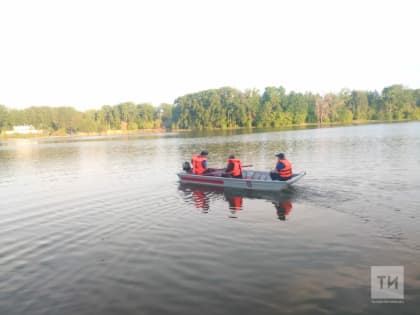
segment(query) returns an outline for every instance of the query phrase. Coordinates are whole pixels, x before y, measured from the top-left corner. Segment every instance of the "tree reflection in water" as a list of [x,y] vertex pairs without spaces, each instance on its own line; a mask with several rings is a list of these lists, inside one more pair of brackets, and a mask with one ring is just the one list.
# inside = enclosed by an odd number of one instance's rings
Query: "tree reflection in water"
[[184,195],[186,202],[193,204],[196,209],[201,209],[203,213],[207,213],[210,211],[212,200],[213,204],[217,200],[224,200],[228,203],[229,215],[230,218],[238,218],[238,213],[243,210],[243,202],[244,198],[253,199],[261,199],[269,201],[273,204],[276,210],[277,218],[282,221],[288,220],[293,207],[292,204],[293,191],[271,192],[250,191],[237,189],[215,187],[211,187],[187,184],[180,184],[178,188]]

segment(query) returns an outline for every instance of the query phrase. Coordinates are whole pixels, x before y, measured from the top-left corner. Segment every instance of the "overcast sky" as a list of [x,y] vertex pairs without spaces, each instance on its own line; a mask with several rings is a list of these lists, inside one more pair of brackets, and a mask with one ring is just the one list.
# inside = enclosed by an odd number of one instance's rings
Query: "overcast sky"
[[216,0],[151,0],[147,1],[109,0],[74,0],[68,1],[50,0],[0,0],[0,103],[12,108],[20,108],[36,105],[60,106],[69,105],[80,109],[99,108],[104,104],[114,105],[125,101],[161,103],[166,102],[172,103],[176,97],[206,89],[228,86],[240,89],[255,88],[262,90],[267,86],[284,86],[287,91],[337,92],[343,88],[377,90],[392,84],[402,84],[410,88],[420,88],[420,1],[346,1]]

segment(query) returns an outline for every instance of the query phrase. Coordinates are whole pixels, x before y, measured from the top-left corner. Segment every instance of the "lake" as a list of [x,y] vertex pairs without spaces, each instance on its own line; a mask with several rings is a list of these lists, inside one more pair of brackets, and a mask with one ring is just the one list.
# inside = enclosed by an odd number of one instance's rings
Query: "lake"
[[[2,140],[0,144],[0,314],[79,314],[419,314],[420,303],[420,122],[277,131],[243,131],[148,134],[124,136]],[[277,194],[225,190],[180,185],[176,175],[184,162],[203,149],[209,150],[208,162],[211,167],[223,167],[229,154],[234,154],[257,171],[274,168],[276,152],[284,152],[296,171],[307,170],[307,175],[291,189]],[[371,301],[371,266],[404,266],[404,303],[380,304]]]

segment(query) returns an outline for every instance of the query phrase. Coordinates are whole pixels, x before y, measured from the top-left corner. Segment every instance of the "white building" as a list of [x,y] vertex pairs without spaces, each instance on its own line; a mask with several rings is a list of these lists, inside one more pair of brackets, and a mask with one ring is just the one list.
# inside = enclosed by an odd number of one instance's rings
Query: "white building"
[[38,134],[42,133],[42,130],[37,130],[31,125],[18,125],[20,126],[15,126],[14,125],[13,130],[6,131],[6,135],[19,134]]

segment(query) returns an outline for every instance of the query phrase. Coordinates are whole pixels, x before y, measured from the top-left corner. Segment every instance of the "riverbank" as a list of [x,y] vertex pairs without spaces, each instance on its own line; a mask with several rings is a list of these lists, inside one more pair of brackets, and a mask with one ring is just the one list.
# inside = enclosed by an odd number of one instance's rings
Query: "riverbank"
[[100,132],[78,132],[70,134],[51,133],[45,132],[38,134],[22,134],[6,135],[4,132],[0,134],[0,139],[31,139],[54,138],[69,138],[76,137],[103,136],[126,135],[130,135],[152,133],[150,134],[157,133],[161,133],[169,131],[164,128],[158,128],[156,129],[149,129],[127,130],[111,130]]
[[20,134],[6,135],[4,131],[0,135],[0,139],[6,140],[7,139],[31,139],[54,138],[64,138],[98,136],[132,135],[141,134],[152,134],[170,132],[190,132],[197,131],[201,132],[212,131],[221,131],[244,130],[248,129],[251,130],[278,130],[316,128],[325,128],[341,126],[363,125],[385,123],[401,123],[413,121],[414,120],[365,120],[355,121],[357,120],[347,123],[331,123],[325,124],[314,123],[294,124],[275,127],[239,127],[217,128],[195,130],[193,129],[167,129],[163,128],[128,130],[110,130],[99,132],[78,132],[70,134],[44,132],[40,134]]

